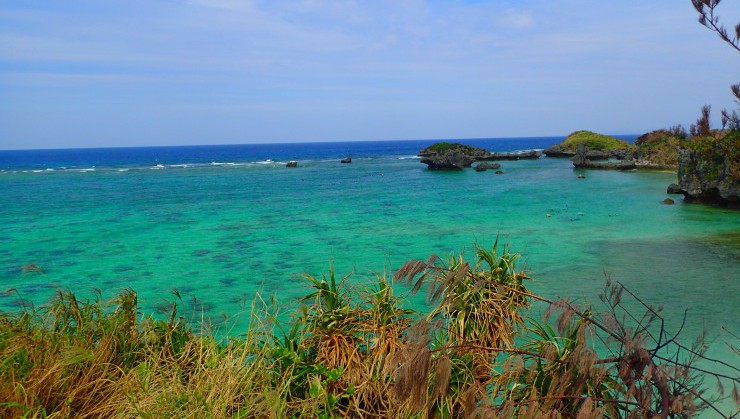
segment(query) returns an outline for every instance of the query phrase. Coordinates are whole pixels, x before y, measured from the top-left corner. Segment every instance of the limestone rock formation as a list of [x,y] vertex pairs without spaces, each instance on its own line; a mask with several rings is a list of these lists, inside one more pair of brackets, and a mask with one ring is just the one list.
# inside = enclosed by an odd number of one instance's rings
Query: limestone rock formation
[[634,160],[630,160],[608,163],[602,163],[592,162],[588,157],[588,150],[584,144],[579,144],[575,155],[572,159],[573,164],[576,168],[583,169],[601,169],[624,170],[632,170],[637,168]]
[[681,189],[678,184],[674,183],[672,183],[668,186],[667,191],[667,193],[670,194],[682,194]]
[[498,152],[492,153],[488,156],[480,159],[482,160],[492,161],[499,160],[517,160],[534,159],[538,159],[542,156],[542,152],[537,150],[530,150],[532,151],[516,152],[506,152],[502,153]]
[[[475,162],[484,161],[509,160],[539,159],[542,153],[536,150],[520,152],[497,152],[491,153],[484,149],[456,143],[440,142],[421,150],[418,154],[421,158],[421,162],[428,165],[429,169],[436,170],[460,170],[464,168],[469,167]],[[482,171],[485,166],[479,165],[480,166]]]
[[501,165],[497,163],[488,163],[482,162],[484,163],[479,163],[478,165],[474,166],[474,170],[480,172],[485,171],[490,169],[493,170],[498,169],[502,166]]
[[679,158],[678,165],[678,186],[686,201],[695,201],[732,207],[740,209],[740,170],[738,170],[738,162],[734,160],[732,154],[722,154],[686,149],[678,149]]
[[487,150],[457,143],[440,142],[428,147],[420,151],[419,154],[422,163],[427,164],[429,169],[436,170],[461,170],[472,165],[476,161],[482,160],[491,155]]

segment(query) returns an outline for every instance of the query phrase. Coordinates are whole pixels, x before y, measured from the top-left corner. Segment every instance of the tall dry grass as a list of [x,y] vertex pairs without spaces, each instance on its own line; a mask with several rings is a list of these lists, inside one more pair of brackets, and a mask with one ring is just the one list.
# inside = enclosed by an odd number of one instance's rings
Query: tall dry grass
[[[717,408],[717,397],[739,399],[737,361],[705,358],[706,344],[700,339],[688,347],[668,332],[662,315],[618,284],[609,282],[602,298],[604,309],[598,313],[589,307],[580,308],[567,301],[551,301],[531,293],[526,286],[528,274],[517,266],[519,256],[497,242],[490,251],[477,246],[471,262],[462,255],[408,262],[391,278],[383,274],[364,288],[348,288],[347,277],[338,278],[332,270],[321,276],[305,276],[312,290],[290,322],[279,322],[275,307],[257,296],[249,310],[247,331],[238,338],[225,338],[206,327],[186,324],[180,314],[182,303],[174,302],[166,319],[141,314],[136,294],[129,290],[106,302],[99,296],[80,302],[71,292],[59,291],[55,299],[43,307],[0,313],[0,417],[102,417],[280,418],[287,417],[521,417],[690,417],[707,410],[717,415],[732,415]],[[414,292],[425,289],[433,308],[426,316],[403,307],[405,301],[394,293],[393,280],[408,282]],[[727,388],[712,399],[703,380],[716,379]],[[644,313],[625,308],[624,297],[636,301]],[[533,306],[545,307],[545,317],[532,320]]]

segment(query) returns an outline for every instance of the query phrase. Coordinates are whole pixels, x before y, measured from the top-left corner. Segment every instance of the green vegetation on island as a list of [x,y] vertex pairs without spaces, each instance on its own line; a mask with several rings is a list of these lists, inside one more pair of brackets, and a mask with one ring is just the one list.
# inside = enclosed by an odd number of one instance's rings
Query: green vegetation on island
[[740,130],[735,130],[731,131],[716,131],[713,135],[693,137],[681,142],[681,148],[694,151],[700,153],[708,160],[726,160],[729,169],[738,177],[740,177]]
[[[602,297],[603,312],[565,300],[551,301],[527,290],[528,274],[517,267],[518,255],[494,244],[492,251],[477,247],[473,261],[454,254],[443,261],[433,255],[426,261],[414,260],[405,264],[393,277],[412,286],[413,292],[425,289],[432,307],[428,315],[405,309],[404,300],[396,295],[391,279],[379,274],[374,284],[354,288],[332,271],[320,278],[306,275],[312,290],[290,323],[278,323],[279,308],[257,296],[251,306],[246,333],[223,338],[202,320],[198,326],[182,317],[183,301],[174,302],[166,319],[140,314],[136,293],[127,290],[109,302],[99,296],[90,301],[78,301],[71,292],[59,291],[55,300],[43,307],[28,306],[16,313],[0,312],[0,417],[212,417],[216,418],[349,417],[449,418],[472,417],[688,417],[710,408],[713,414],[722,412],[705,390],[708,380],[737,384],[737,379],[721,372],[734,361],[704,358],[707,347],[701,338],[687,347],[669,333],[659,310],[646,306],[626,288],[608,282]],[[644,315],[634,310],[642,305]]]
[[[631,149],[630,144],[623,140],[589,131],[576,131],[567,136],[564,141],[545,150],[544,154],[550,157],[569,157],[574,156],[580,144],[584,145],[589,151],[604,152],[604,153],[618,151],[623,154]],[[610,154],[604,154],[603,158],[609,158]]]
[[471,155],[481,154],[481,152],[485,152],[485,150],[459,143],[442,142],[438,142],[426,148],[421,152],[446,153],[452,151],[458,152]]
[[579,144],[585,145],[588,149],[593,150],[605,151],[617,149],[626,149],[631,146],[625,141],[609,136],[583,130],[574,132],[567,136],[565,140],[559,144],[564,150],[572,151],[575,152]]
[[648,161],[652,164],[665,167],[676,168],[678,163],[678,154],[677,150],[681,145],[682,141],[686,138],[686,132],[680,126],[669,129],[661,129],[649,132],[640,136],[635,140],[634,145],[637,149],[637,156],[638,160]]
[[678,191],[684,195],[687,201],[694,201],[724,206],[732,208],[740,208],[740,129],[734,128],[729,130],[715,130],[691,137],[681,142],[681,146],[678,150]]

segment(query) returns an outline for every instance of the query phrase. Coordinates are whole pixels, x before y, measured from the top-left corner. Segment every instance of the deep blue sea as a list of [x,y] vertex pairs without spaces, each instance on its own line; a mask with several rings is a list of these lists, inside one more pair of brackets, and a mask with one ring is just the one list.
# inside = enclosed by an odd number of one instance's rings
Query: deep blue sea
[[[151,147],[27,150],[0,151],[0,170],[7,171],[20,170],[79,169],[97,168],[102,170],[114,168],[143,168],[162,165],[246,164],[264,162],[268,160],[274,161],[335,159],[350,156],[354,158],[377,158],[401,156],[415,156],[419,150],[437,141],[433,140],[415,140],[413,141],[370,141],[227,145]],[[473,139],[465,140],[465,144],[504,151],[531,149],[542,149],[561,141],[564,137],[536,137],[532,138],[488,139]],[[635,136],[617,136],[628,141],[634,140]]]
[[[16,309],[20,300],[36,304],[46,301],[59,286],[87,296],[99,288],[107,298],[128,287],[138,291],[143,312],[156,312],[178,292],[198,312],[218,318],[235,316],[259,292],[276,298],[289,314],[309,289],[303,273],[321,275],[333,264],[338,274],[352,273],[351,286],[362,286],[375,275],[394,271],[406,260],[463,251],[469,256],[474,243],[490,247],[497,236],[521,254],[534,279],[529,287],[547,297],[566,296],[598,308],[606,274],[623,283],[650,304],[664,306],[669,330],[677,330],[685,309],[689,310],[684,334],[688,343],[705,327],[717,344],[711,347],[717,357],[732,356],[722,341],[729,340],[728,330],[740,336],[740,212],[691,204],[662,205],[668,184],[677,180],[674,172],[577,171],[567,158],[501,162],[504,174],[467,170],[459,172],[430,172],[415,155],[435,140],[401,141],[9,151],[0,151],[0,288],[17,290],[0,296],[0,310]],[[542,149],[561,141],[563,137],[464,140],[468,144],[496,151]],[[409,303],[423,312],[426,304],[419,295]],[[285,168],[288,160],[298,160],[298,168]],[[352,164],[340,164],[340,158],[352,156]],[[43,273],[22,268],[30,264],[37,266]],[[399,284],[401,294],[409,290]]]

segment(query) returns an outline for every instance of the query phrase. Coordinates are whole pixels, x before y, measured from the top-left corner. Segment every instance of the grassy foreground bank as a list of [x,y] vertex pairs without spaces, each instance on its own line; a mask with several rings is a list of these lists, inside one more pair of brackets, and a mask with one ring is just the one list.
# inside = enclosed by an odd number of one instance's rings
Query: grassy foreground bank
[[[601,311],[563,301],[550,301],[527,291],[528,274],[516,266],[518,255],[495,244],[492,251],[477,247],[471,262],[462,255],[407,262],[392,278],[410,284],[414,291],[425,291],[434,306],[425,316],[404,308],[404,301],[395,296],[391,278],[379,275],[373,285],[352,290],[332,271],[320,278],[307,275],[313,290],[290,323],[278,324],[276,309],[257,296],[253,303],[247,332],[235,338],[216,338],[204,325],[192,326],[178,313],[178,304],[173,304],[168,319],[157,319],[140,313],[135,292],[127,291],[110,300],[78,301],[71,292],[59,291],[56,299],[45,306],[0,314],[0,417],[15,417],[463,417],[689,417],[705,410],[715,415],[730,416],[714,403],[723,395],[738,398],[736,360],[713,360],[703,357],[707,347],[701,338],[688,347],[668,332],[658,310],[647,306],[619,284],[607,282]],[[644,313],[623,308],[626,299],[644,308]],[[725,385],[708,396],[708,379]]]

